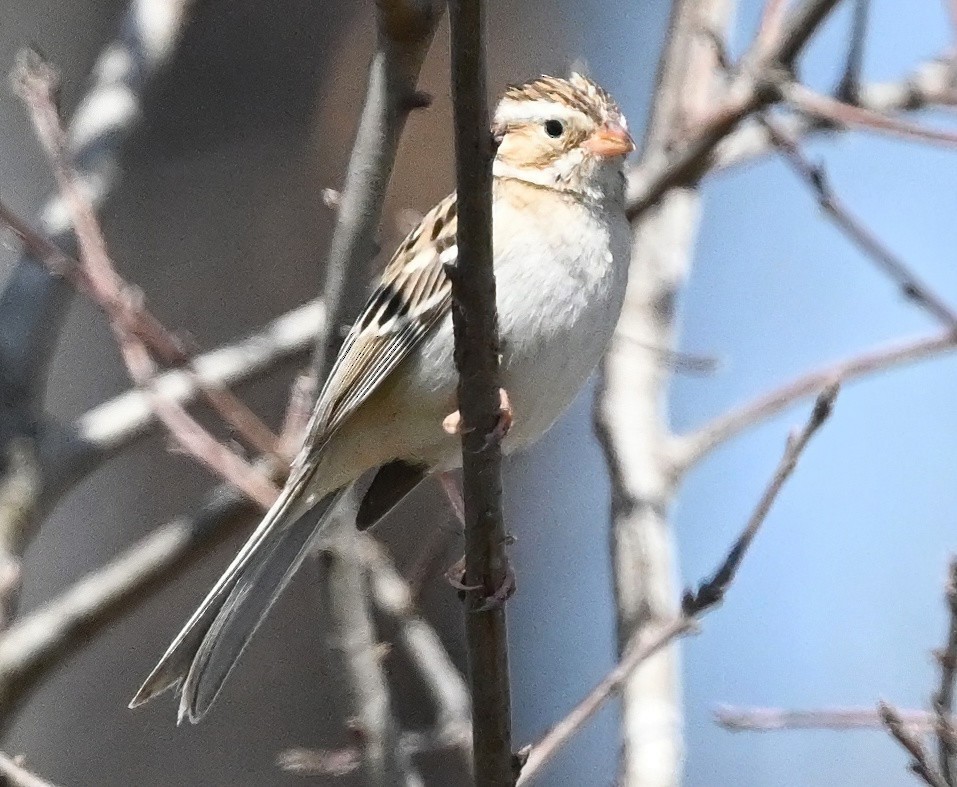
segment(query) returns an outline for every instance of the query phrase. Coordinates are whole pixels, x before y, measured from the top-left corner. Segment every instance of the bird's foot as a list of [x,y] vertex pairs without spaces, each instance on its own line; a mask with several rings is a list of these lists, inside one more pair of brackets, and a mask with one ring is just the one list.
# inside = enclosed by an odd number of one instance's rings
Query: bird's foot
[[[500,443],[510,431],[514,420],[514,413],[507,392],[504,388],[499,388],[499,394],[500,398],[499,415],[496,425],[486,437],[486,446]],[[443,430],[450,435],[462,434],[463,429],[460,411],[456,410],[447,416],[442,423]]]
[[[500,584],[491,594],[486,596],[480,605],[473,609],[472,613],[483,613],[503,608],[504,604],[513,596],[517,588],[516,576],[506,554],[504,576]],[[463,556],[445,572],[446,581],[459,591],[460,598],[464,598],[467,593],[483,590],[483,584],[469,585],[465,583],[465,557]]]

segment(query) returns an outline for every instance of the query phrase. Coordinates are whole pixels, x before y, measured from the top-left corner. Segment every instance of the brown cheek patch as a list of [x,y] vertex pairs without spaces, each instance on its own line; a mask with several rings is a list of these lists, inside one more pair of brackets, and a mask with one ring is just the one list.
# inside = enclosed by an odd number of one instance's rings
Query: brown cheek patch
[[567,150],[566,146],[554,147],[545,143],[541,138],[541,131],[536,127],[526,127],[509,130],[498,150],[498,158],[507,164],[518,167],[538,167],[545,168],[562,156]]

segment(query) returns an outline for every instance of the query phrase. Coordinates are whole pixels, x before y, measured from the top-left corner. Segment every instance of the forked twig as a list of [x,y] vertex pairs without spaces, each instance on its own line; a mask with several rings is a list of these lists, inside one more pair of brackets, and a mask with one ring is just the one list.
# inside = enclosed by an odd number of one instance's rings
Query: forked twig
[[160,395],[152,386],[157,370],[147,345],[131,326],[136,318],[136,298],[116,271],[108,255],[104,238],[93,206],[78,180],[67,150],[66,138],[55,101],[55,77],[51,68],[34,54],[23,55],[17,71],[17,85],[29,108],[39,138],[50,160],[59,189],[73,223],[80,251],[80,263],[97,301],[107,313],[123,359],[132,380],[139,386],[152,392],[152,404],[157,414],[184,450],[262,505],[269,507],[277,491],[271,481],[241,457],[217,440],[177,403]]
[[761,121],[768,130],[772,140],[793,172],[804,181],[815,195],[819,206],[850,239],[887,275],[899,286],[904,296],[918,304],[936,318],[957,331],[957,312],[920,279],[900,257],[895,254],[843,204],[831,185],[824,168],[809,161],[796,141],[783,130],[778,122],[765,115]]
[[[276,451],[276,437],[251,409],[227,389],[207,384],[200,380],[192,365],[192,355],[181,337],[166,328],[147,307],[139,290],[124,281],[110,261],[100,233],[90,233],[90,222],[97,223],[96,214],[87,190],[81,183],[70,157],[67,135],[62,125],[56,101],[57,78],[53,69],[33,51],[21,52],[12,78],[15,87],[28,107],[39,139],[52,165],[63,203],[71,217],[79,243],[86,242],[87,252],[96,247],[96,253],[81,262],[76,261],[0,203],[0,222],[12,230],[26,247],[55,274],[63,276],[98,305],[113,322],[117,320],[165,364],[183,368],[194,377],[198,388],[209,403],[250,446],[264,453]],[[76,225],[79,207],[84,214],[84,227]]]
[[620,691],[629,675],[651,656],[675,640],[695,631],[699,618],[722,602],[750,546],[765,520],[782,487],[795,470],[798,461],[810,440],[830,416],[839,388],[832,384],[819,395],[809,418],[803,428],[789,436],[783,456],[746,525],[715,572],[695,590],[686,589],[682,602],[682,610],[679,616],[655,629],[639,631],[626,649],[621,660],[591,692],[563,719],[530,748],[517,785],[527,785],[542,768],[583,726],[609,699]]
[[914,735],[912,731],[903,720],[897,710],[887,703],[882,701],[878,706],[880,714],[886,728],[893,738],[910,754],[911,758],[909,769],[930,787],[949,787],[949,785],[931,763],[928,752],[918,737]]

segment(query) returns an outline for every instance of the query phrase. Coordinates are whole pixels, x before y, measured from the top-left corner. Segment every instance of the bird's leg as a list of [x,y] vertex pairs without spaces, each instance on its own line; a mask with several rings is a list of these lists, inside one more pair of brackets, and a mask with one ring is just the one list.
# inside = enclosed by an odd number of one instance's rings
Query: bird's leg
[[[496,443],[500,443],[509,432],[513,423],[514,415],[507,392],[504,388],[499,388],[499,394],[500,398],[499,415],[496,425],[486,438],[486,446]],[[446,416],[442,423],[443,430],[450,435],[462,434],[462,421],[459,409]]]
[[464,501],[460,487],[453,472],[449,471],[444,471],[437,474],[439,481],[453,511],[463,530],[465,525]]
[[[460,487],[453,473],[447,471],[436,474],[452,508],[463,530],[465,526],[464,499]],[[445,576],[450,585],[462,593],[480,589],[481,585],[468,586],[464,583],[465,571],[465,560],[464,555],[445,571]],[[458,416],[458,410],[446,419],[447,422],[453,416]]]

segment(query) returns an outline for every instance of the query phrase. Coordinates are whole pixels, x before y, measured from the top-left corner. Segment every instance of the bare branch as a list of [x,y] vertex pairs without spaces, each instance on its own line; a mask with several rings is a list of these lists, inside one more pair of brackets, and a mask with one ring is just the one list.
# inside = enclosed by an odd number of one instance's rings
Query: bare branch
[[[116,37],[103,48],[93,68],[88,89],[71,118],[68,131],[70,149],[90,199],[98,205],[106,198],[120,177],[119,151],[140,120],[143,90],[172,57],[196,0],[139,0],[128,5]],[[37,411],[42,400],[46,375],[69,295],[59,278],[38,265],[32,252],[21,255],[0,296],[0,324],[5,341],[0,344],[0,366],[3,370],[5,401]],[[43,213],[43,228],[64,247],[73,248],[70,225],[61,201],[56,195],[48,201]]]
[[26,102],[38,136],[50,160],[59,189],[72,221],[79,245],[81,265],[99,303],[106,310],[124,362],[132,380],[139,386],[149,391],[154,410],[182,447],[195,458],[265,507],[270,505],[277,493],[273,484],[235,452],[215,439],[177,403],[162,399],[151,386],[155,373],[155,366],[146,343],[130,328],[132,318],[125,307],[129,299],[129,288],[116,271],[108,255],[105,240],[92,203],[81,186],[69,157],[66,138],[55,102],[56,79],[52,70],[36,53],[21,53],[16,79],[20,93]]
[[[18,90],[28,107],[40,140],[52,164],[66,210],[70,212],[84,256],[81,265],[70,259],[50,241],[41,237],[24,222],[17,220],[5,206],[0,205],[0,217],[54,273],[65,275],[101,307],[113,325],[118,324],[157,355],[164,363],[183,367],[195,374],[190,365],[190,355],[179,336],[168,330],[146,307],[141,293],[122,279],[109,260],[92,202],[84,190],[69,155],[66,133],[62,127],[55,102],[56,76],[50,66],[29,51],[21,53],[14,78]],[[200,383],[200,390],[211,405],[251,446],[263,452],[275,451],[276,437],[243,402],[226,389],[205,386]],[[82,214],[83,226],[77,221]]]
[[[714,712],[715,722],[725,729],[734,732],[767,732],[812,729],[847,730],[852,729],[885,729],[885,723],[880,713],[873,708],[832,708],[805,710],[793,710],[777,708],[747,708],[721,707]],[[938,719],[934,713],[917,710],[898,711],[898,715],[905,725],[921,733],[933,732],[937,726]]]
[[955,682],[957,678],[957,558],[952,558],[949,566],[945,597],[949,616],[949,625],[946,643],[943,649],[936,654],[940,665],[941,675],[939,687],[933,698],[933,704],[936,720],[935,730],[938,741],[938,757],[941,773],[945,781],[952,787],[955,783],[954,757],[957,753],[957,731],[953,721]]
[[[854,105],[873,112],[888,115],[892,113],[918,111],[925,108],[954,106],[957,102],[957,92],[954,85],[954,65],[951,59],[939,58],[918,65],[908,77],[898,82],[862,84],[856,87]],[[765,126],[755,120],[744,123],[717,146],[710,174],[751,162],[774,151],[774,147]],[[790,113],[776,119],[779,126],[796,140],[812,134],[828,134],[836,132],[835,125],[828,120],[799,113]]]
[[56,787],[50,782],[41,778],[24,768],[19,758],[12,758],[4,753],[0,753],[0,771],[8,787]]
[[928,754],[924,746],[908,727],[895,709],[885,702],[880,702],[879,707],[879,712],[888,731],[912,757],[909,769],[931,787],[948,787],[947,783],[931,764]]
[[471,763],[471,702],[464,679],[450,658],[435,630],[422,619],[413,607],[411,591],[379,543],[367,534],[363,534],[359,544],[362,561],[368,572],[373,602],[378,610],[394,620],[399,625],[398,640],[423,680],[436,708],[435,737],[445,745],[457,747],[464,755],[467,761]]
[[685,142],[675,150],[646,161],[629,172],[628,203],[628,218],[633,221],[657,202],[671,188],[696,182],[705,173],[713,152],[719,143],[735,130],[746,117],[776,101],[779,95],[776,85],[781,68],[789,70],[805,44],[840,0],[806,0],[785,19],[780,37],[762,52],[754,46],[744,58],[745,65],[729,86],[723,101]]
[[828,124],[887,134],[909,140],[943,145],[951,148],[957,146],[957,134],[947,131],[927,128],[900,118],[896,118],[864,107],[854,105],[817,93],[803,85],[791,82],[781,87],[783,95],[790,105],[804,114],[821,119]]
[[629,675],[650,657],[675,640],[695,631],[700,618],[722,602],[754,538],[760,529],[785,482],[793,473],[799,460],[810,440],[830,416],[838,391],[837,386],[830,386],[819,395],[808,421],[801,430],[790,435],[782,458],[746,525],[715,572],[695,590],[685,590],[680,615],[658,627],[639,630],[632,639],[618,664],[566,717],[548,731],[542,739],[531,747],[517,784],[528,784],[541,769],[584,725],[610,698],[621,691]]
[[0,481],[0,633],[8,628],[14,619],[18,606],[23,577],[22,558],[27,545],[34,521],[40,489],[40,473],[33,443],[26,437],[12,438],[8,443],[4,477]]
[[844,71],[835,91],[836,97],[843,101],[855,103],[857,93],[861,80],[870,6],[870,0],[856,0],[848,50]]
[[77,582],[60,595],[19,620],[0,636],[0,723],[12,715],[15,709],[52,669],[89,644],[95,635],[166,584],[194,561],[202,558],[210,546],[227,535],[234,524],[260,510],[230,486],[224,485],[210,493],[200,510],[193,516],[182,516],[160,527],[106,564]]
[[323,595],[331,624],[330,641],[342,654],[343,676],[349,690],[351,702],[350,730],[360,740],[358,761],[364,784],[382,787],[421,784],[421,779],[413,768],[408,754],[400,745],[400,731],[392,711],[391,693],[381,663],[383,655],[368,606],[367,574],[362,563],[358,532],[354,526],[357,503],[354,488],[348,495],[322,544],[324,568]]
[[[230,386],[254,379],[275,367],[278,363],[301,355],[309,349],[317,334],[327,322],[324,304],[318,298],[276,318],[249,336],[198,356],[193,363],[199,381],[212,386]],[[85,465],[96,464],[115,454],[156,426],[157,418],[150,405],[150,395],[143,390],[133,389],[99,405],[78,418],[73,425],[78,437],[88,448],[79,457]],[[162,398],[183,405],[194,402],[200,393],[196,379],[181,369],[157,375],[150,385]]]
[[[293,748],[280,753],[276,763],[285,771],[302,777],[341,777],[356,772],[359,768],[361,761],[361,751],[359,747],[348,747],[333,750]],[[399,746],[402,756],[409,759],[420,754],[432,754],[448,750],[452,745],[437,732],[429,731],[421,732],[407,731],[402,733],[399,739]]]
[[787,9],[787,0],[766,0],[759,22],[758,28],[754,41],[754,51],[762,54],[769,51],[775,42],[779,41]]
[[920,360],[937,357],[957,348],[957,336],[950,330],[916,339],[885,345],[859,354],[848,359],[807,373],[748,402],[718,417],[691,433],[674,437],[670,452],[673,473],[677,478],[718,446],[749,428],[782,412],[801,400],[810,397],[829,384],[846,382]]
[[876,265],[898,285],[904,297],[910,299],[951,328],[957,330],[957,313],[927,285],[921,281],[905,262],[884,245],[860,220],[853,216],[834,191],[824,168],[809,161],[796,143],[773,119],[766,117],[763,121],[767,126],[773,141],[782,152],[788,165],[814,193],[822,210]]
[[349,313],[366,289],[363,277],[356,275],[377,252],[376,241],[386,190],[392,173],[399,141],[410,111],[429,104],[416,87],[422,63],[429,48],[444,7],[442,0],[381,0],[377,4],[377,50],[370,67],[365,102],[342,191],[336,196],[337,220],[326,262],[323,296],[329,308],[327,327],[317,338],[314,366],[317,380],[323,380],[334,362],[341,340],[339,329],[347,326]]
[[466,593],[466,636],[469,659],[469,681],[473,705],[473,748],[477,785],[511,785],[515,779],[512,759],[509,675],[504,605],[501,595],[510,574],[505,549],[506,535],[502,511],[501,452],[499,442],[492,437],[500,420],[499,344],[492,242],[492,143],[487,105],[485,53],[485,11],[483,0],[450,0],[452,87],[455,134],[457,201],[457,260],[447,270],[451,284],[456,367],[459,373],[457,399],[461,422],[465,524],[465,583],[478,591]]
[[[454,748],[464,755],[467,763],[471,763],[471,706],[465,681],[451,660],[434,629],[423,620],[413,608],[410,590],[381,545],[367,533],[361,533],[356,541],[358,557],[367,573],[373,602],[379,611],[398,625],[397,638],[425,683],[436,706],[436,720],[433,728],[426,731],[405,731],[398,736],[398,748],[405,758]],[[362,747],[356,746],[336,750],[290,749],[279,755],[279,766],[285,770],[303,776],[342,776],[359,770],[363,757]]]
[[[429,104],[416,90],[419,73],[445,5],[439,1],[383,0],[377,3],[377,49],[370,67],[366,97],[342,192],[327,198],[327,204],[334,203],[337,219],[326,263],[323,297],[328,307],[325,327],[317,333],[312,369],[313,380],[323,380],[331,369],[343,337],[340,328],[365,290],[365,279],[358,274],[378,251],[375,240],[399,142],[409,112]],[[340,518],[333,526],[328,569],[322,576],[323,596],[329,600],[328,611],[343,648],[347,675],[362,743],[355,761],[368,784],[422,784],[411,762],[410,755],[400,744],[400,731],[392,712],[389,686],[377,655],[374,625],[368,610],[366,576],[359,559],[359,535],[354,531],[355,489],[349,495],[353,517]]]

